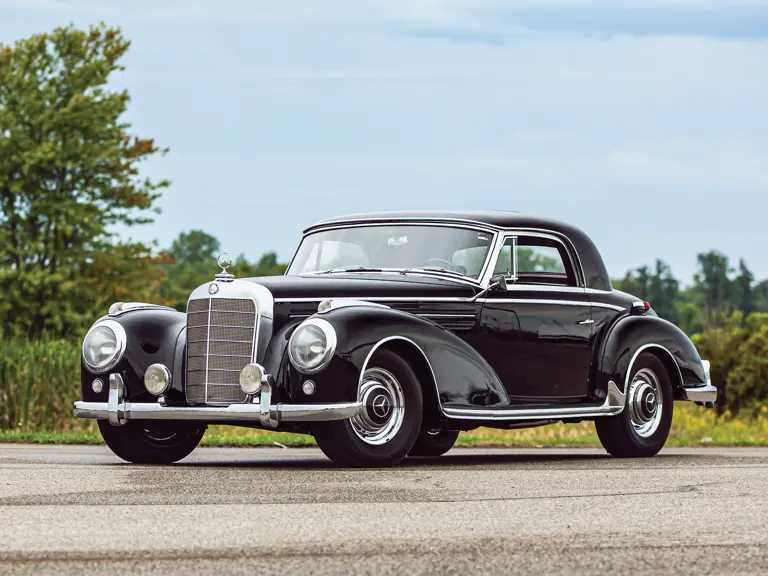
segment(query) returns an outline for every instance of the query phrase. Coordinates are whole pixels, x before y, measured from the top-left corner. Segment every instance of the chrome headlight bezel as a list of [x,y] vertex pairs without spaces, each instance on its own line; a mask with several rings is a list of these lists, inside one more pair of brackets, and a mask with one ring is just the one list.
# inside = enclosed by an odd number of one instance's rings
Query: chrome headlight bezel
[[[309,318],[301,323],[292,334],[288,344],[288,355],[291,363],[301,374],[314,374],[326,368],[330,362],[336,350],[337,342],[337,337],[336,332],[332,325],[327,321],[320,318]],[[296,337],[301,331],[310,326],[318,327],[322,331],[325,338],[326,346],[324,351],[320,358],[319,362],[309,367],[298,362],[294,354],[294,345]]]
[[[102,319],[93,324],[84,337],[81,349],[81,357],[83,362],[90,372],[97,374],[102,374],[107,372],[116,366],[122,359],[126,349],[127,343],[127,336],[125,331],[121,324],[113,320],[107,319]],[[103,365],[97,366],[90,363],[87,358],[85,352],[89,338],[95,330],[103,327],[108,328],[114,333],[116,342],[115,347],[115,352],[110,360]]]

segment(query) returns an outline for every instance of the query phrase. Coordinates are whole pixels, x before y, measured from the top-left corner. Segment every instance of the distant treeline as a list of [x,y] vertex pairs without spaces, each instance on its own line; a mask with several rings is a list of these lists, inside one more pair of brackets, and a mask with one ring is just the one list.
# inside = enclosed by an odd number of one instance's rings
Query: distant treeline
[[727,256],[717,251],[697,254],[697,268],[692,286],[682,290],[680,284],[664,261],[657,259],[653,267],[643,266],[627,272],[623,278],[611,280],[614,288],[627,292],[649,302],[660,316],[676,324],[688,334],[699,333],[711,327],[723,327],[734,312],[741,312],[744,319],[753,312],[768,312],[768,280],[756,281],[745,261],[740,259],[737,269],[732,266]]

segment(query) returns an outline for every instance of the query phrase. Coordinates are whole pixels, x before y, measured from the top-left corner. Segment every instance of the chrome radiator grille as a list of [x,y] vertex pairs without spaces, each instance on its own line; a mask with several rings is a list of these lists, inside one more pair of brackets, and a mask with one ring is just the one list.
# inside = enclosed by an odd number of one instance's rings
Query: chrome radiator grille
[[246,399],[239,386],[239,374],[243,367],[251,361],[254,355],[256,324],[256,306],[252,300],[242,299],[207,298],[189,301],[187,313],[187,365],[186,396],[189,403],[227,404],[242,402]]

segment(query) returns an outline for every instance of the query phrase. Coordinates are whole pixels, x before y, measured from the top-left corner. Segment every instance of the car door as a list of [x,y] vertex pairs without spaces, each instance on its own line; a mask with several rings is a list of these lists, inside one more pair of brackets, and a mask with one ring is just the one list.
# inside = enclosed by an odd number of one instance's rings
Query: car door
[[479,350],[500,377],[512,402],[533,403],[582,400],[590,394],[589,380],[593,323],[590,302],[571,247],[555,235],[522,231],[505,235],[495,263],[494,273],[504,275],[507,280],[507,291],[492,290],[486,294],[480,318],[479,337]]

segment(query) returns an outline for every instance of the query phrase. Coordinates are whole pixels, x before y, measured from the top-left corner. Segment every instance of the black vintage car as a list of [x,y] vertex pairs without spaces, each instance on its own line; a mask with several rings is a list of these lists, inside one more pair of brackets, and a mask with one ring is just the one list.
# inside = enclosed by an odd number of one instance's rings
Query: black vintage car
[[186,314],[166,307],[140,303],[117,303],[86,333],[82,356],[82,401],[74,403],[76,417],[96,419],[106,444],[121,458],[135,463],[170,463],[185,457],[197,446],[208,424],[227,424],[312,434],[327,457],[343,467],[393,465],[406,456],[439,456],[451,448],[460,432],[482,426],[508,429],[593,419],[604,449],[618,458],[654,456],[663,446],[669,433],[675,399],[711,405],[718,394],[709,377],[709,367],[682,330],[657,316],[647,302],[613,289],[601,256],[592,241],[577,227],[547,219],[509,212],[411,212],[354,215],[322,221],[306,230],[285,276],[237,279],[227,273],[228,255],[218,257],[222,272],[190,294]]

